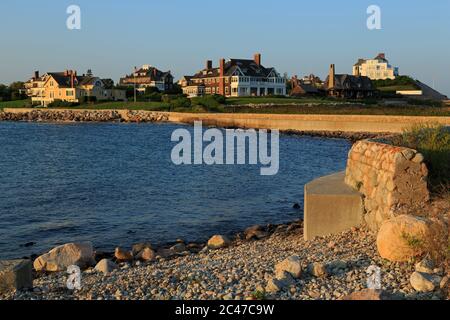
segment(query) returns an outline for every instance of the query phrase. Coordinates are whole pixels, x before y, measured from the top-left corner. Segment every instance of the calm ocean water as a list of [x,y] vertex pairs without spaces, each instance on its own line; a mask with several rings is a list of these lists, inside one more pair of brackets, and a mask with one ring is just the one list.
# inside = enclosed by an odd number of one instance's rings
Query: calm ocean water
[[[128,246],[139,241],[150,241],[156,244],[172,242],[179,238],[189,241],[203,241],[213,234],[237,232],[253,224],[282,223],[300,218],[303,211],[292,209],[294,203],[303,204],[303,185],[316,177],[344,169],[350,143],[344,140],[289,136],[282,135],[280,139],[280,170],[277,176],[260,176],[259,166],[205,166],[174,166],[170,158],[171,150],[175,143],[170,142],[171,132],[181,126],[168,124],[52,124],[0,122],[0,258],[16,258],[44,252],[57,245],[71,241],[90,240],[98,250],[113,250],[116,245]],[[34,246],[24,247],[28,242],[35,242]]]

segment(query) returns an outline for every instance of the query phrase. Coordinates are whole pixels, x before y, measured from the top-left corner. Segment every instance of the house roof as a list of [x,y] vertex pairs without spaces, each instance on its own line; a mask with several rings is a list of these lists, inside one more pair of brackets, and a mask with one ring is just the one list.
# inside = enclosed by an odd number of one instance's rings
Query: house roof
[[[243,59],[231,59],[226,61],[224,67],[224,76],[232,76],[236,71],[240,71],[244,76],[255,77],[260,77],[267,78],[271,72],[276,70],[273,68],[265,68],[264,66],[256,64],[255,60]],[[215,67],[217,68],[203,69],[198,72],[193,76],[184,76],[187,78],[203,78],[218,77],[220,74],[220,67]]]
[[[61,87],[65,87],[70,88],[71,86],[71,76],[66,76],[64,72],[51,72],[47,74],[52,77],[58,84]],[[76,75],[78,76],[74,76],[76,85],[82,84],[86,85],[93,77],[81,76]],[[97,79],[99,78],[94,78]]]
[[363,76],[356,76],[345,74],[335,74],[335,85],[332,89],[328,87],[329,79],[329,75],[326,79],[324,83],[324,89],[351,90],[375,91],[375,89],[369,77]]
[[362,58],[358,59],[358,62],[353,65],[355,66],[360,66],[367,61],[365,60],[367,59],[363,59]]
[[315,87],[311,85],[302,83],[300,81],[292,88],[291,92],[291,96],[301,95],[308,94],[318,94],[319,92],[319,90]]
[[[171,76],[171,72],[169,71],[164,72],[160,70],[155,67],[151,67],[145,68],[142,67],[135,72],[137,74],[145,74],[145,75],[140,77],[148,77],[153,81],[161,81],[165,79],[169,76]],[[124,79],[129,78],[134,78],[133,74],[125,77]],[[136,76],[139,77],[141,76]]]

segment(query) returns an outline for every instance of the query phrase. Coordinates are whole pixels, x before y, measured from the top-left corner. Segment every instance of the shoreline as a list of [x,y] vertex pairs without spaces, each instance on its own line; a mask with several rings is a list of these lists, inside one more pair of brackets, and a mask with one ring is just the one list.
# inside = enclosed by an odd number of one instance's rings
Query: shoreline
[[[216,250],[203,248],[197,252],[184,251],[169,257],[158,256],[152,261],[144,262],[137,260],[130,262],[120,262],[115,269],[105,274],[90,267],[82,271],[82,286],[80,290],[71,291],[66,288],[67,272],[34,272],[34,289],[0,295],[0,299],[9,300],[197,300],[264,300],[268,299],[285,300],[342,300],[352,293],[365,290],[367,278],[366,269],[373,265],[379,266],[382,270],[382,285],[383,295],[393,300],[414,300],[423,299],[444,300],[445,296],[439,291],[427,293],[417,293],[409,283],[409,276],[414,269],[414,262],[398,263],[385,261],[376,252],[376,237],[364,227],[357,228],[335,235],[320,237],[312,241],[305,241],[302,236],[303,230],[302,222],[289,228],[288,224],[276,227],[273,232],[261,239],[238,239],[228,246]],[[275,265],[293,255],[300,257],[302,269],[301,276],[283,288],[273,290],[268,284],[275,274]],[[310,267],[314,264],[322,266],[326,272],[322,275],[315,274]]]
[[[165,112],[122,110],[77,110],[57,109],[51,110],[33,109],[22,111],[22,109],[18,109],[13,112],[7,111],[0,112],[0,122],[14,122],[60,124],[87,123],[168,123],[184,125],[192,125],[194,121],[199,120],[194,118],[184,119],[179,119],[179,114],[175,113],[174,119],[171,118],[173,114]],[[364,139],[391,137],[394,133],[388,132],[370,132],[362,131],[358,132],[335,130],[310,130],[288,129],[279,129],[282,134],[289,136],[303,136],[345,139],[353,142]],[[206,119],[204,122],[205,126],[226,129],[246,129],[251,128],[247,125],[239,125],[239,123],[219,123]],[[193,116],[192,114],[187,116]]]
[[[263,238],[270,236],[278,230],[284,228],[291,230],[301,227],[303,223],[303,219],[299,218],[285,223],[277,224],[253,225],[248,226],[244,229],[237,231],[233,231],[223,234],[231,240],[232,244],[238,243],[245,239],[248,230],[257,227],[267,235]],[[152,242],[152,247],[156,252],[161,251],[168,250],[175,245],[180,243],[184,243],[191,253],[197,253],[201,250],[197,250],[207,246],[207,241],[195,240],[185,242],[180,236],[177,240],[159,243],[154,243]],[[100,256],[103,258],[114,259],[114,251],[98,249],[99,250],[95,250],[95,254]],[[38,257],[48,252],[44,252],[34,253],[28,256],[16,257],[10,259],[29,259],[33,261]],[[151,242],[147,240],[142,241],[131,245],[131,246],[144,243],[151,243]],[[52,246],[49,250],[60,245],[65,243]],[[209,238],[213,236],[212,233],[205,238]],[[19,246],[25,246],[23,244]],[[174,254],[175,257],[178,254]],[[95,248],[95,242],[94,245],[94,250]]]

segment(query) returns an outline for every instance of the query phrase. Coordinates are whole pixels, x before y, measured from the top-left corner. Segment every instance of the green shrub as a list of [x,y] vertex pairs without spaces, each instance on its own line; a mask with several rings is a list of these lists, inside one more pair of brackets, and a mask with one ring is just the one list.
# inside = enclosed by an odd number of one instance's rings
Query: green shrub
[[82,103],[91,104],[93,104],[97,102],[97,98],[94,96],[84,96],[82,99]]
[[48,108],[67,108],[79,105],[79,103],[76,103],[59,100],[53,100],[55,101],[49,104],[48,103]]
[[399,76],[394,79],[376,80],[372,81],[376,88],[385,87],[400,86],[404,86],[408,85],[413,87],[414,88],[419,89],[419,88],[416,83],[411,77],[405,76]]
[[175,110],[176,109],[188,108],[191,106],[191,102],[188,98],[184,97],[180,97],[171,101],[171,104]]
[[444,185],[448,185],[450,182],[450,128],[434,124],[426,124],[424,125],[417,125],[406,131],[398,137],[394,138],[393,143],[396,145],[407,147],[418,151],[424,155],[429,171],[429,178],[432,188],[435,188]]
[[209,111],[221,111],[222,107],[226,103],[226,99],[224,96],[220,95],[207,95],[205,96],[192,98],[192,105],[196,106],[200,106],[204,108]]

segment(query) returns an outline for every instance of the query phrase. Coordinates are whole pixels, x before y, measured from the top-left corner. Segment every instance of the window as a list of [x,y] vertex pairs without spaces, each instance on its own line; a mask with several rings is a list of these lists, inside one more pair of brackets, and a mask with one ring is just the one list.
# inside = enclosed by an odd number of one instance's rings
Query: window
[[66,96],[73,96],[73,90],[66,90]]

